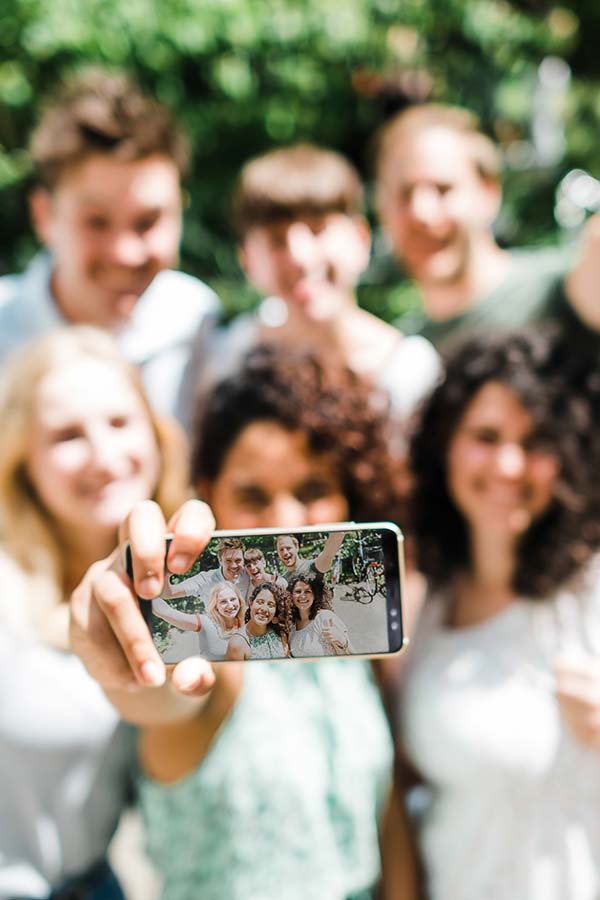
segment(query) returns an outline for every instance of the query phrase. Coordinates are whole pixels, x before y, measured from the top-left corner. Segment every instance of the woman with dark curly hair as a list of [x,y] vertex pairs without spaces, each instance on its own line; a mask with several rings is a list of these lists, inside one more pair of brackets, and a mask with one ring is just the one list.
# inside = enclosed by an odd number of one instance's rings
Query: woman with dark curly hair
[[[386,719],[369,664],[362,660],[306,662],[228,662],[208,671],[197,656],[178,664],[163,696],[154,689],[152,725],[142,729],[141,762],[149,777],[141,782],[140,795],[146,814],[150,852],[163,880],[164,894],[173,900],[202,896],[203,900],[365,900],[371,898],[381,870],[379,838],[392,769],[391,743]],[[193,477],[200,494],[210,502],[218,527],[232,530],[265,526],[286,529],[338,521],[397,518],[402,506],[395,461],[386,444],[387,408],[358,376],[310,353],[272,347],[251,352],[240,371],[216,387],[197,426],[198,444],[193,455]],[[73,634],[84,659],[114,689],[123,661],[109,658],[115,642],[86,627],[103,603],[108,582],[99,579],[90,595],[82,585],[80,616],[75,605]],[[180,551],[194,558],[210,535],[203,506],[202,514],[182,511],[169,552],[168,565],[175,572]],[[143,509],[127,524],[135,570],[148,574],[148,556],[137,557],[151,543],[163,549],[165,529]],[[148,723],[147,692],[125,695],[120,707],[127,718]],[[118,636],[128,643],[138,613],[133,589],[117,603],[119,621],[130,623]],[[137,634],[136,653],[152,654],[151,667],[163,667],[151,641]],[[407,841],[403,873],[408,883],[412,870]],[[412,900],[412,885],[388,894]],[[395,831],[394,862],[402,853],[397,846],[405,832]],[[212,689],[204,707],[193,706],[210,685]],[[273,584],[258,592],[272,604]],[[144,517],[143,539],[133,520]],[[136,592],[146,597],[145,585],[136,580]],[[259,627],[269,628],[267,610]]]
[[402,734],[407,755],[432,790],[420,837],[431,900],[473,900],[492,896],[498,900],[586,900],[600,896],[600,758],[600,585],[597,469],[598,427],[594,420],[599,373],[574,370],[572,352],[554,331],[470,339],[448,362],[446,378],[431,397],[413,441],[414,516],[419,562],[431,588],[412,647],[401,703]]
[[245,618],[245,626],[240,633],[230,638],[226,658],[230,660],[267,659],[282,658],[289,655],[289,644],[290,622],[289,599],[286,592],[272,582],[264,582],[254,588],[249,598]]
[[293,626],[290,636],[290,648],[293,657],[314,657],[324,655],[341,655],[353,653],[347,629],[340,617],[331,609],[332,590],[319,573],[300,574],[292,577],[287,584],[291,602],[291,611]]
[[[390,452],[390,424],[387,398],[350,370],[309,351],[282,349],[267,344],[249,353],[242,368],[215,388],[204,405],[195,429],[196,444],[192,454],[192,479],[200,495],[209,502],[219,520],[235,508],[236,528],[270,526],[284,517],[288,527],[345,519],[349,507],[356,521],[366,521],[379,514],[398,522],[404,521],[404,483],[398,462]],[[304,465],[293,468],[289,487],[280,497],[265,476],[275,476],[272,457],[283,458],[292,461],[301,456]],[[244,456],[252,460],[244,478],[238,468]],[[345,502],[332,505],[330,499],[342,496]]]

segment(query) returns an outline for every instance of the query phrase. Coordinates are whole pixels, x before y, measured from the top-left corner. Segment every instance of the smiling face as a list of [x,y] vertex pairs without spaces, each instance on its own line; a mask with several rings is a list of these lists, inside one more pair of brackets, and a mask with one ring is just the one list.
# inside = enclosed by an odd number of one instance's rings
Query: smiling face
[[263,556],[253,556],[249,558],[245,558],[245,565],[247,573],[253,581],[257,583],[262,580],[265,573],[266,562]]
[[294,605],[301,614],[303,612],[308,613],[314,602],[314,593],[312,587],[307,582],[297,581],[294,585],[291,595],[292,601]]
[[277,614],[277,602],[272,592],[268,588],[264,588],[258,592],[250,606],[250,616],[253,622],[259,627],[264,628],[271,623]]
[[334,464],[328,456],[317,455],[309,449],[303,432],[289,431],[274,422],[256,421],[243,429],[227,453],[218,476],[213,484],[200,483],[199,490],[211,506],[219,527],[229,529],[267,527],[293,528],[307,525],[342,521],[348,518],[348,508]]
[[52,370],[41,379],[35,395],[26,468],[31,482],[42,504],[53,519],[65,529],[75,529],[82,535],[113,533],[135,503],[152,496],[157,482],[160,465],[157,443],[146,411],[135,389],[122,372],[99,360],[83,359]]
[[448,451],[448,484],[450,495],[470,527],[471,533],[518,537],[528,529],[532,522],[543,514],[551,502],[560,465],[557,455],[536,442],[532,417],[516,394],[509,388],[499,382],[488,382],[475,395],[469,404],[451,440]]
[[138,299],[160,271],[176,263],[181,229],[181,195],[178,170],[170,159],[158,155],[134,161],[124,161],[98,154],[89,157],[62,177],[51,193],[40,189],[32,198],[32,212],[38,235],[52,252],[54,266],[51,287],[56,302],[67,319],[72,323],[82,322],[110,329],[117,329],[129,318]]
[[284,536],[277,539],[276,546],[278,555],[281,561],[288,569],[293,570],[297,565],[299,554],[298,542],[292,537],[288,536]]
[[240,610],[240,601],[236,591],[233,587],[223,584],[220,588],[216,604],[216,611],[226,620],[234,620],[237,616]]
[[223,577],[228,581],[236,581],[241,574],[244,566],[243,554],[243,550],[241,549],[229,549],[224,551],[220,557],[220,561]]
[[240,252],[240,259],[248,277],[264,295],[279,296],[301,315],[313,321],[327,321],[342,311],[352,294],[361,272],[369,262],[370,236],[367,226],[360,217],[333,212],[324,214],[305,216],[254,227],[247,234]]
[[475,259],[476,243],[480,235],[488,232],[497,213],[500,200],[500,190],[497,181],[483,178],[476,168],[469,138],[442,127],[436,127],[421,131],[405,139],[395,148],[391,149],[380,177],[378,205],[382,223],[391,240],[395,253],[416,280],[426,286],[453,284],[461,279]]

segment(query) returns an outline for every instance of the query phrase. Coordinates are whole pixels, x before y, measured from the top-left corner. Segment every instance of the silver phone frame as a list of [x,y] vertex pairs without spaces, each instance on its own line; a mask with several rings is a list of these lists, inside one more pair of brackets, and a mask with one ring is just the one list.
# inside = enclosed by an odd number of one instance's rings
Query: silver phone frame
[[[288,658],[269,660],[271,662],[290,662],[322,661],[328,659],[350,660],[355,659],[385,659],[397,656],[409,644],[410,639],[405,630],[405,616],[403,598],[405,594],[406,572],[405,568],[404,535],[398,526],[390,521],[382,521],[362,523],[354,521],[348,521],[287,528],[283,527],[273,527],[238,529],[216,529],[212,534],[209,542],[216,538],[237,537],[250,537],[254,535],[298,535],[323,532],[389,530],[396,535],[397,541],[399,582],[400,580],[399,612],[402,641],[398,649],[378,653]],[[215,662],[209,661],[213,665],[230,664],[233,660],[222,660]],[[180,663],[164,663],[169,671]],[[172,538],[173,534],[168,533],[166,539]],[[253,660],[259,662],[265,660]]]

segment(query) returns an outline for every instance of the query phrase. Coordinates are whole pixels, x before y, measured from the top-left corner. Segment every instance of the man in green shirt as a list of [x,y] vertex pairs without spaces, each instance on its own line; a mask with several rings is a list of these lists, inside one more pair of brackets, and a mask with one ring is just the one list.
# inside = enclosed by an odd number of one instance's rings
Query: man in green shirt
[[518,328],[530,322],[548,319],[560,320],[579,345],[587,344],[595,351],[600,350],[600,299],[594,286],[600,280],[600,222],[590,221],[580,257],[575,264],[562,248],[550,248],[507,251],[497,245],[491,228],[501,204],[501,165],[499,152],[493,142],[479,130],[476,118],[467,110],[436,104],[426,104],[405,110],[386,124],[379,135],[377,163],[377,203],[381,222],[392,243],[394,254],[418,284],[422,298],[422,310],[401,322],[401,330],[421,333],[439,348],[476,329]]

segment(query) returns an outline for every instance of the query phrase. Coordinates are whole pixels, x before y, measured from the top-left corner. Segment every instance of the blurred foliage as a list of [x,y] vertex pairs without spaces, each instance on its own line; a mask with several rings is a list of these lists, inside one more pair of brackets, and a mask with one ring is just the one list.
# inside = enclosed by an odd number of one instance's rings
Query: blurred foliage
[[[563,110],[567,139],[566,154],[557,163],[540,165],[526,153],[507,172],[505,206],[498,237],[514,244],[553,238],[553,189],[561,174],[578,165],[600,176],[600,163],[596,151],[600,101],[597,44],[600,10],[596,0],[350,0],[198,0],[88,0],[84,4],[69,0],[3,0],[0,16],[0,211],[1,271],[21,269],[35,247],[27,217],[28,158],[24,149],[39,100],[73,68],[90,61],[131,68],[143,85],[176,110],[193,141],[194,159],[182,252],[182,267],[216,285],[230,310],[253,306],[256,296],[242,285],[229,225],[228,202],[233,180],[243,161],[276,144],[306,139],[336,147],[348,155],[368,178],[368,138],[388,114],[411,100],[429,97],[466,105],[479,112],[485,127],[506,146],[528,147],[537,68],[542,58],[553,54],[568,61],[573,73]],[[360,298],[369,307],[390,320],[416,301],[414,289],[398,281],[385,265],[373,265]]]

